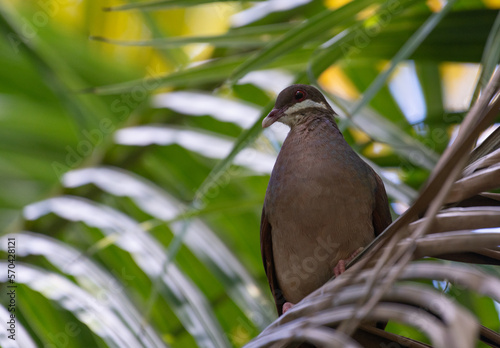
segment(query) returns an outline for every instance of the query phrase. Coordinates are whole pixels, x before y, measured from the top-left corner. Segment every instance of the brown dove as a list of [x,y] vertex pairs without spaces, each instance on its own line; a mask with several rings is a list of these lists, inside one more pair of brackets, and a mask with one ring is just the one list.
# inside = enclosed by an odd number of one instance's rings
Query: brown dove
[[383,182],[370,166],[364,162],[346,142],[335,121],[335,113],[319,90],[309,85],[292,85],[283,90],[278,96],[274,108],[262,122],[264,129],[277,121],[287,125],[291,128],[281,149],[271,175],[264,202],[261,221],[261,251],[266,274],[280,315],[331,278],[345,271],[345,265],[391,223],[388,201]]

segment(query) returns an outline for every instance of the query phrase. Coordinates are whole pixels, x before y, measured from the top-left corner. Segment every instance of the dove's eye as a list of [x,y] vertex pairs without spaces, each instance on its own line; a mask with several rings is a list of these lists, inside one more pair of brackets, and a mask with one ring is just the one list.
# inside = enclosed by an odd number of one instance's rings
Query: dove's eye
[[306,93],[300,90],[296,91],[296,92],[294,97],[296,101],[301,101],[305,99]]

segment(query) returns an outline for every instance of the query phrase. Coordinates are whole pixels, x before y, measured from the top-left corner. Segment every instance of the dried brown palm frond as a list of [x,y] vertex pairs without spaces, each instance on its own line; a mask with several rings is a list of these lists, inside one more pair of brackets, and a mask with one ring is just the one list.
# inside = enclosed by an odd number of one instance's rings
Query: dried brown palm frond
[[[375,322],[393,320],[415,327],[426,334],[434,347],[474,347],[479,339],[492,347],[500,347],[500,334],[482,326],[476,316],[443,293],[414,280],[445,280],[456,286],[500,301],[500,279],[464,263],[488,264],[500,265],[500,232],[476,233],[477,229],[500,227],[500,195],[488,191],[500,188],[500,130],[495,131],[479,146],[473,150],[474,144],[480,133],[493,123],[500,112],[500,69],[498,69],[462,123],[457,138],[442,156],[426,185],[413,205],[401,216],[355,260],[349,270],[339,278],[329,282],[307,297],[291,310],[274,322],[255,339],[248,344],[247,348],[295,345],[306,342],[323,347],[395,346],[402,347],[428,347],[428,345],[387,332],[373,326]],[[437,261],[414,261],[427,257],[431,257],[459,261],[463,263],[445,263]]]

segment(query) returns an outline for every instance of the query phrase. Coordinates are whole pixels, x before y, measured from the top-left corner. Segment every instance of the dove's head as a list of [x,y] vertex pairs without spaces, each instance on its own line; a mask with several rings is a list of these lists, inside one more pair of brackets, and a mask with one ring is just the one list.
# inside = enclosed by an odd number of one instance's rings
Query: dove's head
[[268,127],[277,121],[285,124],[291,127],[306,120],[310,111],[316,111],[315,114],[319,111],[327,114],[327,116],[333,118],[334,112],[320,91],[313,86],[300,84],[296,84],[288,87],[281,91],[277,98],[275,105],[273,109],[262,122],[263,129],[264,128]]

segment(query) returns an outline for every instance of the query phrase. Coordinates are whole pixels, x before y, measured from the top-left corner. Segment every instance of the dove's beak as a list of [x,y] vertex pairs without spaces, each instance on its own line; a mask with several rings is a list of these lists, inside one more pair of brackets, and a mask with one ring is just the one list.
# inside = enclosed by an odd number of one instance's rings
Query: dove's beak
[[283,109],[274,109],[263,119],[262,126],[264,128],[266,128],[270,126],[274,123],[285,114]]

